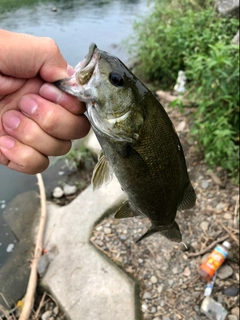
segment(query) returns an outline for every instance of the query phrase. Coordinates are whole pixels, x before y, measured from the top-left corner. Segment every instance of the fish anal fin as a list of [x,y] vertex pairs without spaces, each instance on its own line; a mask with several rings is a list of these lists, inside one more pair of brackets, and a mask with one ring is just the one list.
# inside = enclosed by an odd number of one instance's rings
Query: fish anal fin
[[132,210],[128,201],[125,201],[122,205],[117,211],[114,216],[114,218],[118,219],[134,217],[140,215],[140,213],[136,212],[135,212]]
[[140,237],[136,242],[137,243],[153,234],[158,232],[165,237],[170,240],[174,242],[181,242],[182,240],[182,236],[178,225],[175,221],[169,226],[156,226],[152,225],[145,234]]
[[111,181],[112,177],[112,170],[107,159],[103,153],[101,153],[98,161],[94,169],[91,182],[93,190],[99,189],[103,184],[107,184]]
[[178,206],[178,210],[182,210],[191,209],[193,207],[194,207],[196,200],[196,195],[191,183],[189,181],[189,183],[187,187],[184,192],[183,199],[181,202]]

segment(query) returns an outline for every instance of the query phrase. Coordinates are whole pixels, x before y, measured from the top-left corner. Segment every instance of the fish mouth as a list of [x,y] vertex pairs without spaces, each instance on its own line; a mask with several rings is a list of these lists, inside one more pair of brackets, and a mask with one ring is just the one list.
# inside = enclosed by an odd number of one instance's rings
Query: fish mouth
[[54,84],[60,89],[78,98],[83,101],[87,101],[86,97],[84,97],[84,91],[82,86],[86,84],[88,82],[92,75],[94,71],[96,65],[100,57],[100,52],[95,43],[91,43],[89,47],[89,49],[88,53],[82,61],[76,65],[75,69],[75,73],[69,78],[62,79],[55,82]]
[[79,84],[82,85],[86,84],[91,77],[95,68],[95,66],[98,60],[99,60],[100,53],[95,43],[91,43],[89,47],[89,51],[88,53],[82,62],[80,62],[80,64],[75,67]]

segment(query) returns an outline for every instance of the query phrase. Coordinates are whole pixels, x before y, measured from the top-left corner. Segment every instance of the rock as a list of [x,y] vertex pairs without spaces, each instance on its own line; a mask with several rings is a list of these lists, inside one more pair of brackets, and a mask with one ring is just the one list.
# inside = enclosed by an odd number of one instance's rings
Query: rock
[[149,292],[145,292],[143,296],[143,299],[151,299],[152,297],[152,296]]
[[207,231],[209,226],[209,222],[205,221],[202,221],[200,225],[201,229],[205,232]]
[[159,285],[157,289],[158,293],[161,293],[163,290],[163,286],[161,284],[160,287]]
[[239,29],[238,31],[232,40],[232,44],[238,45],[239,43]]
[[168,282],[169,286],[171,287],[173,285],[174,281],[173,279],[169,279]]
[[155,317],[155,318],[152,319],[154,320],[160,320],[160,318],[159,317]]
[[224,295],[233,297],[238,295],[239,289],[240,288],[234,287],[230,286],[232,287],[228,287],[223,290],[223,293]]
[[49,320],[52,314],[52,311],[48,310],[44,312],[41,317],[41,320]]
[[178,274],[179,272],[179,271],[178,267],[174,267],[172,270],[173,275],[174,274]]
[[162,315],[162,320],[170,320],[170,318],[168,316],[164,315],[163,317]]
[[239,0],[218,0],[217,3],[216,7],[218,12],[223,16],[229,16],[237,18],[239,18]]
[[233,269],[228,265],[225,265],[221,266],[217,273],[217,277],[218,277],[223,280],[223,279],[227,279],[229,277],[233,274]]
[[236,315],[238,318],[239,316],[239,307],[236,307],[231,310],[231,314]]
[[185,129],[186,125],[186,121],[181,121],[176,128],[176,130],[177,132],[182,131]]
[[228,314],[228,320],[238,320],[238,317],[235,315],[230,314],[229,316]]
[[59,311],[59,309],[57,305],[53,310],[53,313],[56,317],[58,315]]
[[184,269],[183,274],[183,276],[188,277],[191,275],[191,271],[189,267],[188,266]]
[[223,215],[223,219],[227,220],[231,220],[232,219],[232,215],[230,213],[226,213]]
[[201,293],[200,291],[194,291],[192,294],[192,295],[195,299],[199,298],[199,297]]
[[103,229],[105,234],[111,234],[112,230],[110,229],[112,228],[106,227]]
[[77,190],[77,187],[75,185],[71,186],[67,184],[65,184],[63,188],[64,194],[67,196],[75,194]]
[[64,191],[61,189],[63,188],[57,187],[55,188],[54,189],[52,193],[54,198],[60,198],[64,195]]
[[153,275],[152,277],[151,275],[150,281],[154,284],[156,284],[158,281],[157,277]]
[[150,311],[151,313],[155,313],[157,310],[155,306],[153,306]]
[[225,207],[226,206],[223,202],[219,202],[216,207],[217,210],[223,210]]
[[196,251],[200,249],[200,243],[196,241],[195,241],[191,243],[192,248]]
[[147,310],[147,305],[146,304],[142,304],[141,309],[144,314]]
[[207,189],[209,185],[209,182],[207,180],[203,180],[201,183],[201,185],[203,189]]
[[57,12],[57,8],[56,7],[52,7],[51,11],[52,9],[52,12]]

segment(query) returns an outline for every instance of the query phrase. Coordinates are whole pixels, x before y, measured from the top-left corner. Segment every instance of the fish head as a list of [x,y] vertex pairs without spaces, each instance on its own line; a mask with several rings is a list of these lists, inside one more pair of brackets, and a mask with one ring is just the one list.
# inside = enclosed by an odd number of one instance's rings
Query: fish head
[[75,72],[71,78],[60,80],[55,83],[60,89],[70,94],[75,96],[80,100],[86,102],[87,115],[92,125],[97,131],[107,135],[115,139],[115,140],[132,142],[138,139],[144,122],[145,114],[145,110],[143,102],[144,95],[146,95],[148,90],[127,68],[118,58],[111,55],[104,51],[99,50],[95,44],[91,44],[88,53],[82,62],[75,67]]

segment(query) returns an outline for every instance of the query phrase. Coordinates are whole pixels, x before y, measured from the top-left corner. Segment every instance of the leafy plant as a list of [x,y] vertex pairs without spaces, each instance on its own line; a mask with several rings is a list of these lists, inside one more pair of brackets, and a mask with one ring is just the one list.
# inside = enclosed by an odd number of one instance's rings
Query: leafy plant
[[192,129],[192,134],[196,136],[204,149],[205,159],[211,166],[218,164],[224,168],[230,170],[234,176],[238,167],[239,119],[239,68],[238,70],[239,60],[238,49],[236,45],[226,45],[222,42],[218,42],[213,45],[209,45],[209,50],[208,54],[204,54],[196,53],[186,59],[186,76],[191,79],[190,88],[188,96],[196,102],[198,108],[194,116],[194,121]]
[[163,88],[170,88],[175,84],[179,70],[184,70],[188,79],[188,95],[198,108],[193,115],[193,124],[191,132],[202,148],[206,162],[211,166],[219,165],[231,172],[232,176],[236,176],[238,170],[239,128],[239,55],[237,46],[230,44],[232,39],[238,28],[238,23],[237,19],[220,18],[214,10],[214,2],[197,0],[163,0],[154,2],[150,14],[134,26],[135,33],[129,41],[131,52],[137,54],[140,62],[140,70],[151,80],[158,80]]
[[77,148],[72,148],[68,153],[66,156],[65,162],[68,168],[71,170],[77,171],[78,169],[83,168],[86,164],[89,161],[92,166],[95,162],[95,161],[91,152],[83,145],[82,145]]

